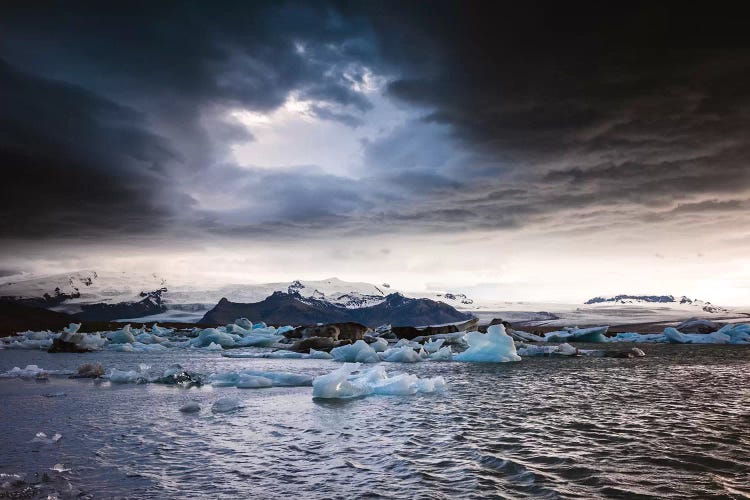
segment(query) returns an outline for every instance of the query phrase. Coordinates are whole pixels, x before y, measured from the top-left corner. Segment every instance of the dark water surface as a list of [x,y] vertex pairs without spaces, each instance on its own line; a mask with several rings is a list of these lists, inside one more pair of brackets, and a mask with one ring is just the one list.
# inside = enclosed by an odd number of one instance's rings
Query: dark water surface
[[[81,492],[92,497],[169,498],[330,498],[371,496],[389,498],[476,498],[483,497],[586,498],[598,497],[747,498],[750,494],[750,348],[743,346],[640,345],[649,356],[638,359],[569,358],[533,359],[494,365],[452,363],[386,364],[388,368],[426,376],[443,375],[449,386],[444,394],[394,397],[377,396],[345,402],[316,402],[309,387],[248,390],[225,388],[182,389],[157,385],[120,385],[54,378],[47,382],[0,379],[0,474],[24,474],[27,482],[38,482],[45,471],[49,474],[45,487],[63,497]],[[100,353],[79,355],[23,351],[0,351],[0,371],[33,363],[47,369],[74,369],[83,362],[100,361],[108,368],[131,369],[144,362],[160,370],[175,362],[202,373],[248,368],[322,374],[340,365],[332,361],[306,360],[226,359],[215,353],[176,350],[161,354]],[[209,405],[227,395],[240,398],[246,406],[235,413],[213,414]],[[203,410],[193,416],[177,411],[190,398],[203,402]],[[39,431],[64,436],[55,444],[30,443]],[[64,472],[49,471],[56,464],[63,465]]]

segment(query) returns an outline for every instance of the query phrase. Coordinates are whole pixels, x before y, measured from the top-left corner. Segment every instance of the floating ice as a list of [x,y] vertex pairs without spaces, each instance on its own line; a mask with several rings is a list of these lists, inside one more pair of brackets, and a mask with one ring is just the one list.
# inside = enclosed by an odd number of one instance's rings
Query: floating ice
[[750,344],[750,324],[727,324],[714,333],[726,335],[730,337],[730,343],[735,344]]
[[116,368],[112,368],[108,377],[111,383],[116,383],[120,384],[129,383],[143,383],[147,381],[144,375],[141,371],[129,370],[127,371],[123,370],[119,370]]
[[382,338],[377,338],[377,340],[368,345],[373,348],[374,351],[379,353],[387,350],[389,345],[387,341],[388,340],[386,340]]
[[234,324],[238,326],[247,330],[251,330],[253,325],[252,321],[248,319],[243,317],[238,319],[234,321]]
[[319,351],[311,348],[310,350],[309,357],[312,359],[333,359],[333,357],[330,353],[323,351]]
[[427,353],[432,354],[438,351],[442,346],[446,339],[436,339],[438,340],[429,339],[429,340],[422,345],[422,346]]
[[648,343],[664,343],[668,341],[664,334],[643,334],[632,332],[622,332],[615,335],[615,336],[608,339],[609,342],[625,342]]
[[338,347],[332,349],[330,353],[335,360],[345,362],[376,363],[380,361],[378,355],[374,349],[363,340],[357,340],[355,343]]
[[453,356],[452,351],[450,346],[441,347],[441,348],[435,352],[429,355],[429,359],[433,361],[451,361]]
[[41,368],[36,365],[28,365],[22,369],[18,367],[14,367],[14,368],[4,373],[0,374],[0,378],[34,378],[38,379],[43,378],[48,378],[49,372]]
[[246,370],[238,372],[234,372],[218,373],[210,375],[208,379],[211,384],[216,387],[226,387],[237,386],[243,378],[248,376],[257,377],[262,377],[271,381],[273,386],[310,386],[312,383],[312,377],[308,375],[279,372]]
[[108,333],[107,337],[111,343],[116,344],[131,344],[135,342],[135,337],[132,332],[131,325],[127,324],[122,329]]
[[257,376],[245,374],[240,374],[239,380],[236,385],[237,388],[265,388],[273,386],[273,382],[271,379],[261,376]]
[[199,347],[209,347],[212,343],[217,344],[223,348],[235,346],[235,338],[231,335],[223,331],[221,331],[215,328],[206,328],[208,329],[201,330],[197,337],[191,340],[189,344]]
[[721,331],[719,331],[707,334],[685,334],[680,332],[674,328],[669,327],[664,329],[664,335],[670,343],[689,344],[689,343],[704,344],[727,344],[732,343],[732,337]]
[[551,356],[555,355],[560,356],[571,356],[579,354],[579,351],[574,347],[566,343],[558,345],[543,345],[545,346],[524,344],[517,349],[517,354],[523,357],[530,357]]
[[576,328],[567,328],[560,331],[549,332],[545,334],[545,340],[549,342],[567,342],[565,341],[599,343],[609,341],[605,335],[609,327],[605,326],[580,329]]
[[55,433],[52,437],[48,437],[46,433],[42,432],[38,432],[35,436],[31,441],[33,443],[39,443],[47,445],[53,444],[58,442],[63,436],[59,433]]
[[213,351],[222,351],[223,349],[223,347],[219,344],[212,342],[207,346],[205,348],[206,350]]
[[401,347],[389,349],[383,353],[380,354],[381,359],[386,362],[409,363],[421,362],[422,358],[418,352],[408,345],[405,345]]
[[212,411],[218,413],[224,413],[233,411],[242,408],[243,406],[239,400],[234,398],[228,397],[221,398],[212,404]]
[[412,395],[419,392],[426,393],[434,392],[443,390],[446,385],[444,379],[440,376],[429,379],[419,379],[416,375],[404,374],[388,374],[382,366],[376,366],[368,370],[357,373],[361,365],[360,363],[345,363],[344,365],[330,373],[315,378],[313,382],[313,397],[324,399],[350,399],[374,394],[385,395]]
[[488,326],[487,334],[483,334],[479,332],[467,332],[466,339],[469,345],[467,350],[454,356],[453,359],[457,361],[478,362],[499,362],[520,361],[521,357],[517,355],[515,345],[512,338],[506,334],[503,324]]

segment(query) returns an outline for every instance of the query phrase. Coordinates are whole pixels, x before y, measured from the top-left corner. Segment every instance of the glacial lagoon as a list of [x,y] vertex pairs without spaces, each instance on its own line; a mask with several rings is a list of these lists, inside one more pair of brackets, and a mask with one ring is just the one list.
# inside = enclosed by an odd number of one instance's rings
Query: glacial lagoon
[[[193,373],[282,372],[317,377],[342,367],[338,361],[319,359],[230,358],[208,349],[169,349],[160,353],[103,351],[84,354],[51,354],[38,350],[0,350],[0,373],[34,364],[53,373],[46,379],[0,378],[0,415],[3,427],[0,454],[1,491],[67,498],[236,498],[259,497],[349,498],[365,496],[391,498],[582,497],[740,498],[750,493],[750,345],[639,344],[647,356],[627,359],[579,356],[528,357],[519,362],[493,363],[434,362],[377,364],[392,374],[402,372],[424,379],[443,377],[444,390],[403,396],[374,395],[350,399],[314,399],[312,386],[243,389],[209,385],[189,388],[153,383],[120,383],[67,378],[80,364],[100,362],[106,369],[157,375],[176,363]],[[239,404],[226,412],[213,411],[215,402],[227,398]],[[189,413],[179,411],[187,403],[196,402],[200,411]],[[580,349],[599,348],[601,344],[576,344]],[[261,352],[265,349],[248,348],[231,352]],[[614,348],[627,351],[634,345],[623,343]]]

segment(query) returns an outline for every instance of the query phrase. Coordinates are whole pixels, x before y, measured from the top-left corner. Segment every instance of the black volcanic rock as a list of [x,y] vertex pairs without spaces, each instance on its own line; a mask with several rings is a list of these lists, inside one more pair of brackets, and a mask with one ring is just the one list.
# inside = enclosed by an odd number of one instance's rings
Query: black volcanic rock
[[35,330],[59,330],[71,323],[75,318],[67,314],[48,310],[13,301],[0,300],[0,336],[5,336],[12,335],[18,332],[32,329]]
[[262,321],[268,324],[293,324],[297,325],[305,324],[346,322],[350,320],[346,309],[317,299],[303,299],[299,294],[291,293],[276,292],[259,303],[233,303],[223,297],[216,306],[205,314],[200,323],[211,324],[228,324],[241,317],[251,318],[255,321]]
[[[635,300],[643,302],[658,303],[675,303],[676,301],[675,297],[671,295],[633,295],[621,294],[611,297],[595,297],[588,300],[583,304],[588,305],[602,303],[615,303]],[[685,297],[683,297],[681,303],[685,303],[685,301],[691,301]]]
[[109,321],[118,319],[131,318],[153,315],[161,313],[165,311],[166,307],[162,302],[161,294],[163,290],[159,290],[152,292],[142,292],[141,296],[146,297],[142,300],[137,302],[124,302],[113,304],[108,304],[102,303],[81,305],[82,311],[74,316],[79,320],[94,321]]
[[201,323],[208,324],[226,324],[243,317],[272,324],[308,325],[318,323],[333,323],[356,322],[373,328],[386,323],[396,326],[417,326],[450,323],[472,319],[472,315],[458,311],[450,305],[426,299],[418,299],[408,298],[396,293],[387,296],[382,303],[367,307],[350,309],[313,298],[304,298],[295,293],[276,292],[263,301],[251,304],[233,303],[224,298],[202,318]]

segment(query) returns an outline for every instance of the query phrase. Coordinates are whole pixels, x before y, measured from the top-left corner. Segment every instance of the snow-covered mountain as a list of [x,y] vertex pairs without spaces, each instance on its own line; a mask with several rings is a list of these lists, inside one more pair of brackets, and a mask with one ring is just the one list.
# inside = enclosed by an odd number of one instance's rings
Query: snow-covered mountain
[[155,274],[119,272],[100,272],[88,270],[46,276],[25,278],[17,281],[10,281],[0,284],[0,298],[14,300],[45,307],[67,313],[79,313],[84,305],[103,304],[135,303],[167,291],[168,286],[165,279]]
[[295,293],[305,298],[312,298],[348,308],[354,308],[365,307],[381,303],[387,294],[382,288],[372,284],[360,282],[346,282],[334,277],[322,280],[297,280],[290,282],[285,282],[261,284],[231,284],[216,288],[174,287],[164,294],[165,303],[172,307],[184,307],[190,305],[214,305],[222,298],[227,298],[230,302],[247,303],[259,302],[276,292]]
[[617,294],[619,295],[593,297],[585,302],[585,305],[625,305],[629,304],[640,305],[654,305],[663,304],[669,306],[681,306],[691,308],[697,308],[709,313],[720,312],[726,312],[726,309],[714,305],[709,302],[698,299],[692,299],[686,296],[638,294]]

